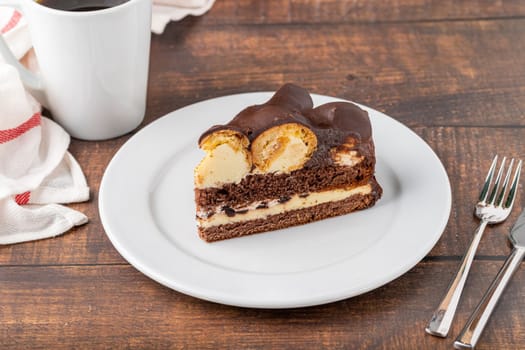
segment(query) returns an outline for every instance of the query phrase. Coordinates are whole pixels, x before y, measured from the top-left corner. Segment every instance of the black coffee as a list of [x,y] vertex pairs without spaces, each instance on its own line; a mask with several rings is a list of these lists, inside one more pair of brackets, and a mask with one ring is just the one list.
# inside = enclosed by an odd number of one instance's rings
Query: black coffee
[[95,11],[110,8],[124,3],[129,0],[34,0],[38,3],[44,6],[55,9],[67,11]]

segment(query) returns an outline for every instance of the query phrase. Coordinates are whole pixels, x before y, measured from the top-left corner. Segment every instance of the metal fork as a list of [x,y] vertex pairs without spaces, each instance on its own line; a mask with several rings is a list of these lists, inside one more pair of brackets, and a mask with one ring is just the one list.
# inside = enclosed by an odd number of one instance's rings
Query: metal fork
[[475,214],[481,220],[480,224],[475,232],[471,243],[464,256],[458,271],[442,301],[434,312],[428,325],[424,330],[431,335],[442,337],[446,337],[449,330],[457,308],[460,297],[478,246],[487,225],[499,223],[505,220],[510,214],[516,195],[520,174],[522,164],[521,159],[516,167],[510,188],[508,189],[510,179],[514,165],[514,159],[512,159],[508,167],[503,183],[501,183],[506,161],[506,157],[504,157],[498,171],[495,181],[493,182],[498,156],[496,155],[491,165],[480,194],[479,200],[475,207]]

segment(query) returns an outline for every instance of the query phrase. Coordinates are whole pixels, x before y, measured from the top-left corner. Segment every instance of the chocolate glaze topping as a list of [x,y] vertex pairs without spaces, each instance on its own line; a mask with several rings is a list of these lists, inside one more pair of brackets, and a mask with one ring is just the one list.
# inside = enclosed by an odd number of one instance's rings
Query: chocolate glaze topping
[[310,122],[314,129],[332,129],[341,131],[341,132],[350,134],[362,142],[367,142],[371,137],[371,128],[369,118],[367,112],[366,112],[354,104],[346,102],[333,102],[316,107],[318,108],[303,111],[303,112]]
[[305,166],[314,166],[319,163],[326,163],[330,157],[326,154],[332,147],[339,147],[344,144],[351,138],[355,144],[351,149],[356,150],[363,155],[372,156],[374,151],[372,139],[372,130],[367,112],[352,103],[344,102],[329,103],[313,108],[313,102],[307,90],[299,86],[290,83],[283,85],[265,104],[250,106],[243,110],[226,125],[215,125],[203,133],[199,139],[199,143],[208,135],[219,130],[234,130],[246,135],[251,142],[261,133],[272,127],[288,123],[299,123],[309,128],[316,134],[318,141],[318,148]]

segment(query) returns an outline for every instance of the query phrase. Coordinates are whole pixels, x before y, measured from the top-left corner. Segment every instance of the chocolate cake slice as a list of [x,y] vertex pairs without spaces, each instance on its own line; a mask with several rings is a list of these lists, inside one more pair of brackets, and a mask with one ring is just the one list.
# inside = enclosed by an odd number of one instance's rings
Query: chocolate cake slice
[[195,169],[194,175],[198,230],[201,238],[209,242],[289,227],[343,214],[370,207],[381,197],[382,191],[374,176],[375,166],[375,157],[371,126],[367,112],[352,103],[342,102],[328,103],[314,108],[310,95],[304,88],[291,84],[286,84],[280,88],[270,100],[263,104],[247,107],[225,125],[216,125],[204,132],[199,140],[199,147],[205,151],[206,155]]

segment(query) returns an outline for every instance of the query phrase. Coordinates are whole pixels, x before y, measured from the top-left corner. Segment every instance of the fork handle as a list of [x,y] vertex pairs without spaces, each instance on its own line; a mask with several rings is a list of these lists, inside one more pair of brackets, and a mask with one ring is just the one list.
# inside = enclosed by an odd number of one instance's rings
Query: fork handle
[[471,266],[478,246],[488,222],[487,220],[482,219],[467,250],[463,258],[455,277],[450,284],[449,288],[438,307],[434,312],[428,325],[425,330],[429,334],[441,337],[446,337],[450,328],[453,319]]
[[504,290],[514,273],[520,265],[522,260],[525,255],[525,248],[514,248],[508,257],[493,281],[472,314],[454,343],[455,349],[473,349],[480,337],[492,313]]

